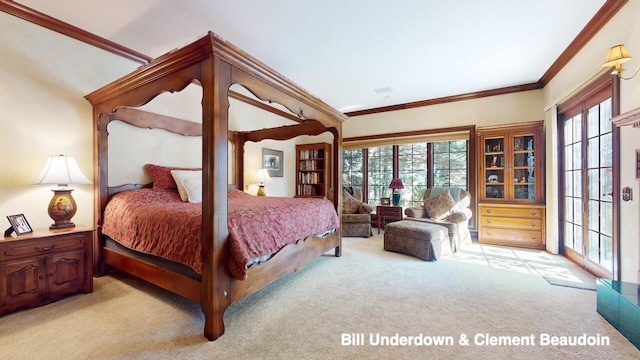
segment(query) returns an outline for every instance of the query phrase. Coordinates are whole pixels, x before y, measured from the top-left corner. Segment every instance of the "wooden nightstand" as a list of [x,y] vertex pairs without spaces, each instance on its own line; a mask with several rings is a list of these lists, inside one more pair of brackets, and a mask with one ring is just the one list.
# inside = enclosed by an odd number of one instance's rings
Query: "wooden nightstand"
[[94,229],[85,227],[77,227],[72,229],[52,230],[36,230],[32,233],[14,237],[8,237],[0,238],[0,315],[22,308],[40,306],[57,300],[69,294],[80,292],[89,293],[93,292],[93,247]]
[[400,206],[380,205],[376,207],[377,225],[378,234],[380,233],[381,223],[383,227],[388,220],[393,221],[398,221],[403,219],[403,212],[402,214],[403,208]]

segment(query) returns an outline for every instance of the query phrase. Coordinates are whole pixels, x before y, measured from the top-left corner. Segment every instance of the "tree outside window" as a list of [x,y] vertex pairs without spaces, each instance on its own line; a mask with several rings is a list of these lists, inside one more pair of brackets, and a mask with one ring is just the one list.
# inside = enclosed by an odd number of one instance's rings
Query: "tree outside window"
[[433,157],[434,161],[433,168],[433,186],[452,187],[457,187],[468,188],[468,179],[467,144],[467,140],[458,140],[456,141],[437,142],[433,143]]
[[342,180],[343,186],[351,186],[358,187],[362,188],[363,184],[363,150],[359,149],[357,150],[347,150],[343,151],[343,176]]
[[399,163],[399,176],[403,183],[404,188],[401,192],[401,205],[406,206],[415,206],[423,203],[423,195],[428,186],[428,143],[424,142],[422,143],[416,143],[399,145],[399,153],[398,157]]
[[373,206],[380,205],[380,197],[391,197],[391,191],[388,187],[393,177],[393,146],[382,146],[380,147],[373,147],[368,149],[368,203]]

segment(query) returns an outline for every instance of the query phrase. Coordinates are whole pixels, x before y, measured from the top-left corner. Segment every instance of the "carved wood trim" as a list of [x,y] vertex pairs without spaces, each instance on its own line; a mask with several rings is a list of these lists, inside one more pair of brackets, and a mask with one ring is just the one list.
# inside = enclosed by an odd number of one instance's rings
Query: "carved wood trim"
[[231,90],[229,90],[228,94],[230,98],[232,98],[272,113],[276,115],[281,116],[296,122],[301,122],[301,119],[291,114],[276,108],[270,106],[260,101],[251,98],[247,96]]
[[109,120],[120,120],[137,127],[144,128],[155,129],[153,128],[161,129],[185,136],[202,136],[202,127],[200,123],[190,121],[164,115],[149,112],[129,107],[121,107],[112,113]]

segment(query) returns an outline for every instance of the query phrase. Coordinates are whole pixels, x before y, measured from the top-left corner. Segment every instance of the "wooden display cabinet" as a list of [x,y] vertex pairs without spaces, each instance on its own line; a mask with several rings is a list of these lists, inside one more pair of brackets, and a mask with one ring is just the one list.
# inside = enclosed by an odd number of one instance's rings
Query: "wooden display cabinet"
[[328,187],[331,181],[330,177],[331,165],[331,144],[327,143],[316,143],[310,144],[296,145],[296,185],[296,197],[317,197],[319,198],[326,197],[328,193]]
[[478,142],[478,177],[479,181],[478,196],[478,242],[534,248],[545,248],[544,166],[543,121],[488,127],[477,128]]
[[0,239],[0,315],[22,308],[39,306],[58,300],[67,295],[78,292],[91,293],[93,289],[93,248],[94,230],[87,228],[76,228],[60,230],[37,230],[32,233]]

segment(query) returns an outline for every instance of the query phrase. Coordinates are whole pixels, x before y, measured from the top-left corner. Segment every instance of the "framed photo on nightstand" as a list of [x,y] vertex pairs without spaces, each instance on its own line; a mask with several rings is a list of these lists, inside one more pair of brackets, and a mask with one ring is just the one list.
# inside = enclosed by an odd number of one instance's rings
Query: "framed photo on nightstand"
[[23,214],[19,214],[15,215],[11,215],[7,216],[7,217],[14,231],[19,235],[33,232],[33,231],[28,222]]
[[382,197],[384,198],[380,198],[380,204],[383,205],[390,205],[390,198],[386,197]]

